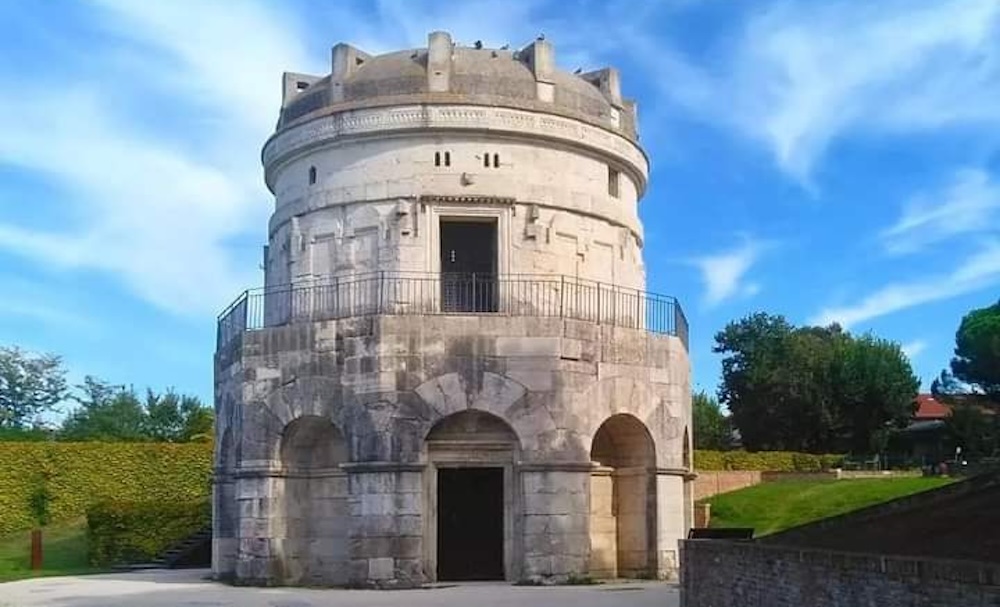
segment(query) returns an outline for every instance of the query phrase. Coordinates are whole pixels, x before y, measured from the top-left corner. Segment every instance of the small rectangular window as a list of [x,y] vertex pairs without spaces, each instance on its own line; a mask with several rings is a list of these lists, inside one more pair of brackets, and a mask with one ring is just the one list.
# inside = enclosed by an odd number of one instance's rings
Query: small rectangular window
[[493,167],[498,169],[499,165],[499,156],[496,152],[493,155]]
[[488,168],[490,165],[490,158],[489,153],[484,153],[483,156],[483,166]]
[[609,166],[608,169],[608,194],[613,197],[618,198],[619,196],[619,190],[620,172]]
[[436,166],[440,166],[441,164],[441,156],[440,152],[435,152],[434,157],[434,165]]
[[445,166],[450,166],[450,153],[451,152],[447,151],[444,154],[445,162]]

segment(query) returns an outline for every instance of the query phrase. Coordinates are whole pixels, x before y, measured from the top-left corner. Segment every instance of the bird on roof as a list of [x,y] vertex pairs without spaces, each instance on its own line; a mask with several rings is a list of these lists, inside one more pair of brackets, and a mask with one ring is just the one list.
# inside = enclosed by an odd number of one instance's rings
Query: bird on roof
[[582,73],[582,68],[577,68],[573,73],[577,75]]
[[474,48],[480,51],[483,47],[483,43],[481,40],[477,40],[474,44]]
[[542,41],[546,40],[545,39],[545,37],[544,33],[540,33],[537,38],[537,40]]

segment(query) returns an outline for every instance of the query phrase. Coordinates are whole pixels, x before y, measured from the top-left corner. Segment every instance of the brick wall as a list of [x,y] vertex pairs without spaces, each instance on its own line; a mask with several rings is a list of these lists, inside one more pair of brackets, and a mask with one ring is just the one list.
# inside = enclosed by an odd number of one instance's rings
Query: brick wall
[[934,559],[895,557],[764,545],[754,542],[737,542],[713,540],[686,540],[681,542],[681,607],[931,607],[983,607],[1000,605],[1000,564]]
[[789,472],[767,471],[698,471],[698,476],[694,483],[695,494],[694,499],[699,500],[719,494],[742,489],[766,482],[834,480],[838,478],[837,472],[833,471],[819,472]]
[[759,484],[761,480],[761,471],[698,471],[698,475],[694,482],[694,500],[704,499],[722,493],[734,491]]

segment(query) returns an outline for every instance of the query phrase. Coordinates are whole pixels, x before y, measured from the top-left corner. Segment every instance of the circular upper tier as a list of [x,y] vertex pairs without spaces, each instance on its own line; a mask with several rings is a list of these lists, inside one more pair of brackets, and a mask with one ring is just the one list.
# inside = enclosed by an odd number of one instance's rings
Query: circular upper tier
[[546,112],[574,118],[611,130],[633,141],[637,140],[634,103],[621,98],[617,71],[611,68],[585,73],[570,73],[556,68],[552,44],[540,39],[520,50],[482,48],[481,43],[469,48],[453,44],[446,33],[431,34],[428,47],[399,51],[373,56],[344,44],[334,47],[332,72],[324,76],[286,75],[285,98],[278,125],[278,131],[321,115],[353,109],[403,104],[436,103],[497,106]]

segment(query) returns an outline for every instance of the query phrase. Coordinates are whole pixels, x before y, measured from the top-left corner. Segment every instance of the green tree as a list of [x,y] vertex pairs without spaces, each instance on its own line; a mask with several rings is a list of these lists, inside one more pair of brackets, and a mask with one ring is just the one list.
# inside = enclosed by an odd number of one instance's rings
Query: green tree
[[146,428],[146,413],[141,402],[132,389],[127,389],[123,386],[116,386],[87,375],[83,385],[77,387],[83,394],[73,398],[80,404],[64,421],[60,434],[62,440],[76,440],[141,441],[147,439]]
[[979,309],[974,309],[964,316],[956,333],[955,355],[951,362],[951,370],[955,377],[984,395],[994,402],[1000,401],[1000,301],[994,305]]
[[730,424],[728,420],[716,398],[701,390],[692,396],[692,410],[694,433],[693,437],[695,449],[725,450],[730,447],[731,433]]
[[849,338],[837,324],[829,327],[814,327],[796,328],[786,337],[782,360],[776,374],[780,380],[775,398],[779,404],[777,408],[778,419],[774,421],[778,449],[811,452],[830,452],[839,426],[839,411],[836,396],[838,378],[838,365]]
[[91,440],[180,442],[210,440],[213,431],[214,417],[212,409],[202,404],[197,397],[179,394],[171,389],[161,394],[147,388],[145,401],[141,400],[133,389],[112,385],[89,375],[78,388],[79,394],[73,397],[80,405],[65,420],[59,435],[62,440],[86,441]]
[[891,432],[906,425],[914,414],[915,398],[921,382],[913,373],[910,363],[898,344],[867,334],[849,341],[841,355],[835,394],[842,425],[837,448],[857,453],[883,452]]
[[723,382],[719,392],[720,399],[732,411],[732,423],[739,431],[745,447],[751,450],[790,450],[812,452],[853,451],[867,453],[884,447],[891,429],[908,419],[919,384],[905,356],[896,344],[867,335],[855,338],[835,324],[828,327],[794,327],[782,317],[759,313],[731,323],[716,335],[715,352],[723,354]]
[[722,382],[718,391],[719,400],[729,408],[733,425],[739,430],[744,446],[752,450],[780,449],[780,432],[775,432],[774,422],[779,419],[781,373],[780,366],[785,359],[784,348],[793,327],[781,316],[758,313],[729,324],[715,336],[713,351],[724,355],[722,362]]
[[946,422],[948,438],[953,447],[961,447],[965,456],[976,458],[1000,455],[1000,302],[991,306],[972,310],[964,316],[956,333],[956,343],[950,371],[942,371],[939,378],[932,383],[932,392],[942,401],[952,406],[952,413]]
[[179,394],[169,388],[164,394],[156,394],[151,390],[147,390],[146,406],[147,418],[145,434],[152,440],[166,442],[189,442],[193,440],[204,440],[212,434],[214,419],[212,408],[203,405],[197,397]]
[[67,385],[61,358],[52,354],[33,355],[15,347],[0,347],[0,428],[25,428],[32,424],[38,414],[51,410],[65,398]]
[[952,412],[946,422],[946,427],[949,440],[953,447],[961,447],[963,456],[975,459],[1000,455],[1000,416],[987,414],[980,406],[966,404],[953,405]]

